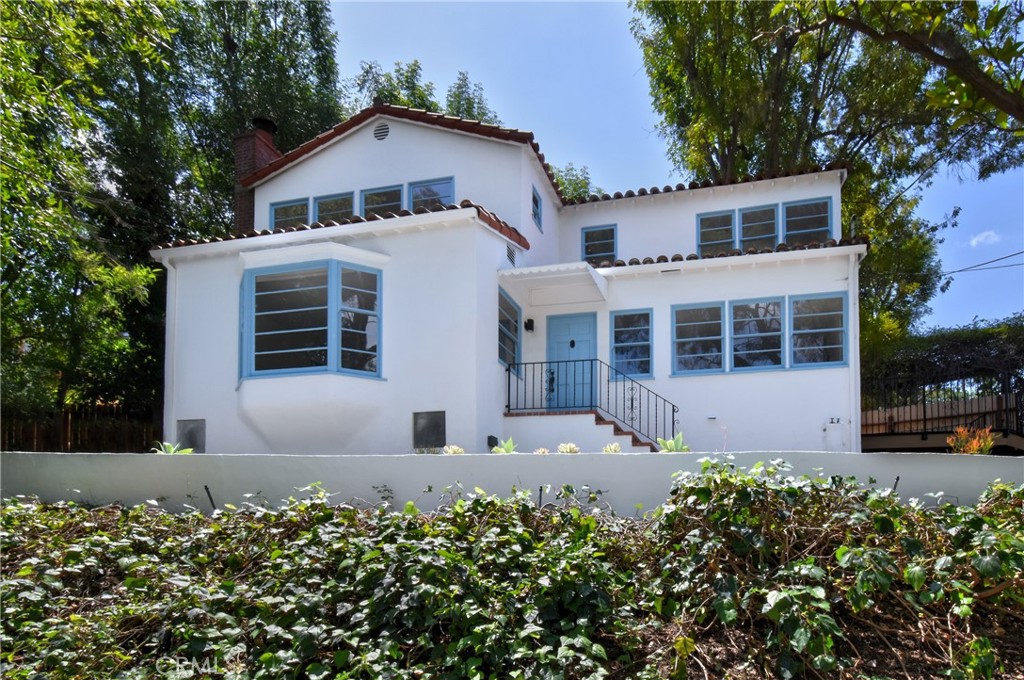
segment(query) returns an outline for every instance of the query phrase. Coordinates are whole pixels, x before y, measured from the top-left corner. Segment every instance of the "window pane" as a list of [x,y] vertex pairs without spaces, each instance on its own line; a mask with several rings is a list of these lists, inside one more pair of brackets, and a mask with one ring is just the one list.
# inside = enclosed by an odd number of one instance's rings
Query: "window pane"
[[765,301],[764,302],[737,304],[733,305],[733,366],[737,368],[754,367],[781,366],[782,330],[781,301]]
[[498,304],[498,316],[499,320],[498,333],[498,359],[506,365],[515,363],[517,359],[519,340],[520,316],[515,304],[499,289]]
[[612,355],[614,368],[628,375],[651,375],[651,325],[649,312],[612,313]]
[[254,277],[254,333],[255,371],[325,366],[327,359],[327,269],[310,270],[269,274]]
[[615,227],[593,228],[583,230],[583,259],[594,266],[599,266],[602,262],[615,260]]
[[678,309],[674,311],[674,372],[708,370],[720,370],[722,366],[722,308],[718,306],[696,308]]
[[440,205],[447,205],[453,203],[453,196],[452,179],[413,184],[410,188],[413,210],[422,207],[432,207]]
[[741,212],[741,247],[743,251],[752,250],[774,249],[776,242],[775,208],[763,208],[761,209],[748,210]]
[[793,301],[793,364],[845,362],[845,327],[844,308],[845,298],[837,297],[797,300]]
[[306,224],[308,220],[307,213],[307,206],[306,202],[287,204],[273,207],[273,229],[281,229],[286,227]]
[[541,199],[535,187],[532,190],[532,201],[531,206],[532,218],[538,227],[542,227],[542,216]]
[[388,213],[398,213],[401,209],[401,187],[397,188],[363,192],[364,208],[364,216],[368,216],[372,214],[385,215]]
[[352,194],[347,194],[342,196],[318,199],[316,213],[318,221],[322,223],[329,220],[340,221],[352,217],[353,213],[353,198]]
[[805,245],[812,242],[823,242],[829,238],[829,206],[827,201],[817,201],[785,206],[786,232],[786,243],[790,245]]
[[709,256],[731,251],[733,247],[733,217],[731,213],[726,214],[705,216],[699,218],[699,248],[701,256]]

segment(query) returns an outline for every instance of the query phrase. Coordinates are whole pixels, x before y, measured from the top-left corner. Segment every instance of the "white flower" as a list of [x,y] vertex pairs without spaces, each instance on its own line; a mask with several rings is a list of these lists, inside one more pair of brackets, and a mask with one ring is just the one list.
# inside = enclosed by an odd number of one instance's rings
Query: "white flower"
[[557,448],[558,453],[569,453],[571,454],[580,453],[580,448],[575,444],[571,442],[566,443],[560,443]]

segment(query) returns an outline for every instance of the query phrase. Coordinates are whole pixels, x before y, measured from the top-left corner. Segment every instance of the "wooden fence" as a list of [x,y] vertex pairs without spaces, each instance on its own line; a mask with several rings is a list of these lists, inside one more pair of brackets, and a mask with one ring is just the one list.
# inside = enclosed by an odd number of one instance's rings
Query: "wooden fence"
[[118,404],[73,407],[62,414],[45,415],[29,418],[0,414],[0,450],[8,451],[93,452],[146,452],[152,448],[154,441],[162,440],[160,424],[137,412],[130,411]]

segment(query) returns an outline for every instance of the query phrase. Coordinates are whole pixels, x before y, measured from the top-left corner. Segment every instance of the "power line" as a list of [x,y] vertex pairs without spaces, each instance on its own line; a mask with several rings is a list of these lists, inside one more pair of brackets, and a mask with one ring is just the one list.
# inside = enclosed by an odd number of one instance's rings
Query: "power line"
[[[1024,250],[1020,251],[990,260],[982,262],[959,269],[945,272],[941,276],[947,276],[953,274],[974,270],[981,270],[977,268],[1013,257],[1024,254]],[[1018,266],[1016,265],[1008,265],[1011,266]]]
[[968,273],[1009,268],[1020,267],[1024,266],[1024,262],[1016,263],[1004,265],[1000,265],[989,267],[970,268],[953,272],[943,273],[942,276],[944,276],[955,273]]

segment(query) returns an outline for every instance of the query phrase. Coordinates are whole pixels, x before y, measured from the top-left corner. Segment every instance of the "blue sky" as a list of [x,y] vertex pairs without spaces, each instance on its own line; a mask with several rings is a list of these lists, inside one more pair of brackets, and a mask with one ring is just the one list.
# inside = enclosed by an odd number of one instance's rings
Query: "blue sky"
[[[358,73],[360,61],[376,61],[389,70],[395,61],[420,60],[426,81],[434,82],[439,101],[461,69],[482,85],[489,104],[507,126],[533,131],[549,163],[587,166],[595,183],[609,193],[681,181],[666,157],[666,144],[656,131],[658,118],[652,109],[640,51],[629,30],[632,12],[624,3],[331,2],[331,7],[339,42],[338,59],[343,79]],[[943,171],[924,192],[919,215],[935,222],[960,206],[959,228],[946,232],[940,250],[944,271],[958,270],[1024,250],[1024,170],[1018,169],[983,182],[962,181]],[[934,298],[925,326],[957,326],[979,319],[999,319],[1024,309],[1024,255],[1019,254],[986,266],[1003,268],[957,273],[949,291]]]

